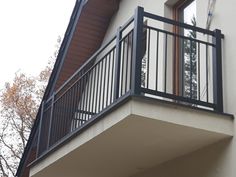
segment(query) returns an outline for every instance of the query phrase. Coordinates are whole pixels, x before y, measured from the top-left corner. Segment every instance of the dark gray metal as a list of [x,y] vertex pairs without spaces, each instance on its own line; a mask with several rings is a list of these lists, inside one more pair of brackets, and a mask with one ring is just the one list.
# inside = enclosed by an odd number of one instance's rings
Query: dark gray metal
[[[214,31],[212,31],[202,28],[191,25],[181,22],[170,19],[163,17],[153,14],[146,12],[144,12],[144,16],[150,18],[160,21],[162,21],[162,22],[171,24],[175,26],[177,26],[191,30],[200,32],[204,34],[207,34],[213,36],[215,35]],[[224,38],[224,35],[221,34],[221,38]]]
[[159,33],[157,30],[156,34],[157,32],[157,39],[156,37],[157,42],[156,46],[157,44],[156,49],[156,84],[155,87],[156,85],[156,90],[158,90],[158,72],[159,72],[158,68],[159,64],[158,66],[159,62]]
[[200,60],[201,60],[200,56],[201,58],[200,53],[200,44],[199,41],[197,46],[199,47],[197,47],[198,49],[197,48],[198,54],[198,99],[199,101],[201,97],[200,96],[201,93],[200,92],[201,88],[200,83],[201,78],[200,69]]
[[[181,101],[187,103],[192,103],[190,104],[205,106],[211,108],[215,108],[215,105],[212,103],[210,103],[206,102],[193,99],[191,99],[187,97],[179,96],[172,94],[171,94],[164,92],[154,90],[143,88],[141,88],[141,90],[143,93],[147,93],[152,95],[159,96],[165,98],[174,99],[172,100]],[[179,102],[180,104],[182,103],[180,102]],[[194,107],[193,105],[192,107]]]
[[111,92],[110,87],[109,89],[110,84],[110,80],[111,70],[110,71],[111,63],[111,53],[109,53],[108,58],[108,62],[107,60],[108,64],[108,68],[107,71],[108,69],[107,82],[107,86],[108,90],[107,88],[106,98],[106,102],[105,107],[107,107],[109,103],[108,104],[109,100],[109,92]]
[[147,43],[147,63],[146,61],[147,69],[147,86],[145,87],[149,88],[149,84],[150,72],[150,50],[151,42],[150,44],[151,40],[150,42],[151,31],[149,28],[147,31],[148,38]]
[[216,105],[216,111],[223,112],[223,93],[222,76],[222,48],[221,39],[222,33],[221,35],[221,30],[217,29],[213,32],[215,32],[215,38],[214,36],[213,41],[215,44],[215,48],[213,48],[213,85],[214,91],[213,96],[214,102]]
[[161,29],[146,25],[143,25],[143,27],[154,31],[163,33],[168,34],[168,35],[177,37],[183,39],[189,40],[195,42],[199,42],[203,44],[208,44],[206,45],[212,46],[214,47],[215,45],[209,42],[204,41],[199,39],[192,38],[187,36],[185,36],[181,34],[174,33],[166,30]]
[[[208,54],[208,46],[206,43],[206,101],[209,102],[209,77],[208,68],[209,66],[208,57],[209,59]],[[213,76],[214,78],[214,75]]]
[[47,145],[47,149],[48,149],[50,145],[50,141],[52,128],[52,121],[53,117],[54,105],[55,92],[53,92],[51,103],[50,117],[49,124],[49,133],[47,139],[48,137]]
[[167,90],[167,59],[168,51],[167,53],[168,48],[168,44],[167,46],[168,40],[168,35],[169,34],[165,33],[165,52],[164,57],[165,59],[164,63],[165,61],[164,66],[165,67],[164,74],[164,92],[168,91]]
[[192,91],[193,93],[193,86],[192,88],[193,80],[193,59],[192,55],[193,53],[192,42],[190,39],[190,52],[191,50],[190,55],[190,98],[192,99],[193,95]]
[[141,76],[142,58],[142,44],[143,26],[144,8],[141,7],[137,7],[135,11],[134,23],[133,44],[133,58],[131,59],[132,61],[132,69],[131,73],[132,77],[131,84],[131,92],[134,96],[135,95],[141,94]]
[[40,150],[40,146],[41,132],[43,118],[44,108],[44,101],[42,101],[40,113],[40,119],[38,131],[38,137],[37,146],[37,150],[36,157],[40,156],[39,155]]
[[112,103],[114,99],[115,99],[113,94],[114,84],[114,71],[115,57],[115,50],[114,48],[112,55],[112,68],[111,73],[112,71],[111,76],[111,85],[110,100],[110,105]]
[[120,26],[117,30],[116,41],[116,49],[115,66],[115,70],[114,87],[114,99],[118,99],[119,98],[120,82],[120,72],[121,56],[121,34],[122,36],[121,32],[121,28]]
[[125,64],[124,66],[125,58],[125,45],[126,35],[125,38],[124,36],[120,42],[121,44],[121,50],[122,52],[120,60],[121,64],[120,69],[121,67],[121,71],[120,74],[121,72],[120,85],[120,96],[122,96],[123,92],[123,86],[125,81],[124,80],[124,68]]

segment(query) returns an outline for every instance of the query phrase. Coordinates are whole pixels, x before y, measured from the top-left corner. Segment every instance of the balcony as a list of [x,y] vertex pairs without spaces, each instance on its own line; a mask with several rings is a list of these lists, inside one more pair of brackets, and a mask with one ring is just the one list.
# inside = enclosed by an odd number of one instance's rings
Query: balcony
[[[117,29],[117,34],[88,59],[86,63],[73,74],[68,81],[55,92],[49,99],[44,101],[42,107],[38,145],[37,160],[32,164],[31,175],[36,177],[45,176],[74,176],[76,170],[80,171],[81,176],[129,176],[138,172],[185,154],[189,153],[218,141],[232,136],[233,129],[232,118],[228,115],[223,113],[221,46],[222,35],[220,30],[210,31],[145,12],[143,8],[137,7],[134,16],[129,19],[126,24]],[[186,33],[172,33],[174,27],[193,32],[197,35],[193,38]],[[177,59],[184,61],[182,65],[176,63]],[[64,170],[59,170],[62,165]]]

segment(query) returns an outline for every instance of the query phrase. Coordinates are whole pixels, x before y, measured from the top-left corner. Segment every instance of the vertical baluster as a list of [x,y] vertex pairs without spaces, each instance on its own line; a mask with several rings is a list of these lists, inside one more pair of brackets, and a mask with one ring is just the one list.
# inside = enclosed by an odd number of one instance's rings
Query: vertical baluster
[[110,86],[110,77],[111,73],[110,69],[111,65],[110,67],[111,63],[111,54],[112,50],[111,50],[108,55],[108,62],[107,60],[108,64],[107,72],[108,70],[107,79],[107,86],[106,91],[107,89],[106,99],[106,103],[105,107],[107,107],[109,103],[108,102],[109,98]]
[[115,66],[115,70],[114,87],[114,100],[118,99],[119,98],[119,94],[120,90],[119,91],[120,85],[120,72],[121,56],[121,40],[120,42],[121,38],[121,28],[119,27],[117,31],[116,40],[116,49]]
[[106,79],[107,81],[106,77],[107,78],[106,70],[107,68],[107,54],[103,60],[104,62],[104,74],[103,79],[104,77],[103,82],[103,87],[102,91],[103,89],[102,103],[102,111],[104,109],[105,101],[106,92],[108,88],[106,88],[107,83]]
[[168,37],[168,35],[169,34],[165,33],[165,57],[164,55],[165,59],[164,63],[165,61],[164,67],[165,67],[164,82],[165,83],[164,86],[164,91],[166,94],[167,90],[167,51],[168,47],[167,49]]
[[157,40],[156,47],[156,85],[155,83],[156,86],[156,90],[158,90],[158,71],[159,73],[158,68],[159,60],[158,62],[159,58],[159,31],[155,32],[157,33],[157,37],[156,40]]
[[99,64],[100,65],[99,70],[99,88],[98,103],[98,114],[100,111],[101,99],[102,93],[101,95],[102,89],[102,66],[103,64],[101,60]]
[[174,74],[173,76],[174,78],[173,87],[174,89],[173,94],[178,95],[179,85],[179,78],[178,80],[179,74],[179,69],[177,53],[178,53],[177,45],[178,47],[177,42],[177,38],[176,34],[173,35],[174,39],[174,46],[173,44],[174,50],[173,56],[174,66],[174,72],[173,70]]
[[104,58],[102,58],[101,63],[101,81],[100,85],[101,83],[100,90],[101,88],[100,93],[100,98],[99,96],[100,100],[101,101],[99,101],[101,105],[99,106],[101,106],[99,110],[99,113],[103,108],[103,103],[104,99],[103,101],[104,97],[104,86],[103,88],[104,84],[104,81],[105,83],[104,78],[104,68],[103,70],[104,66],[103,67],[104,63]]
[[114,81],[115,80],[114,77],[114,71],[115,57],[115,49],[113,49],[112,56],[112,62],[111,77],[111,86],[110,101],[110,105],[113,101],[113,95]]
[[199,85],[201,84],[200,81],[201,78],[200,73],[201,75],[200,70],[200,58],[201,60],[200,55],[200,42],[198,42],[198,100],[200,101],[201,100],[200,95],[201,94],[200,91],[201,86]]
[[181,42],[181,67],[182,65],[181,72],[181,76],[182,80],[181,84],[182,96],[186,97],[184,96],[186,96],[185,91],[185,52],[184,45],[185,45],[184,43],[184,39],[182,37]]
[[193,80],[192,82],[193,74],[193,61],[191,60],[193,60],[192,56],[193,52],[192,47],[192,40],[190,40],[190,55],[189,53],[190,57],[190,82],[189,80],[190,84],[189,82],[190,86],[190,98],[192,99],[193,95],[192,91],[193,93],[193,86],[192,88]]
[[130,34],[128,34],[127,39],[127,48],[126,63],[126,72],[125,76],[126,74],[125,83],[125,93],[126,93],[128,89],[127,90],[128,80],[128,70],[129,56],[129,45],[130,41],[129,37],[130,39]]
[[94,72],[93,79],[93,88],[92,93],[93,91],[92,96],[92,101],[91,99],[92,103],[91,102],[92,106],[91,111],[93,113],[97,112],[95,111],[94,110],[96,104],[95,99],[95,92],[97,91],[96,88],[96,81],[97,81],[96,77],[97,65],[94,67],[93,74]]
[[208,84],[209,80],[207,79],[209,79],[208,68],[209,67],[208,64],[208,44],[206,44],[206,101],[209,102],[209,82]]
[[125,42],[126,38],[124,38],[121,42],[122,53],[121,64],[121,71],[120,78],[121,76],[120,82],[120,86],[121,84],[120,89],[120,96],[124,95],[123,94],[123,90],[124,78],[124,70],[125,64],[124,66],[125,56]]
[[132,63],[133,59],[133,43],[134,45],[133,38],[133,29],[131,32],[131,51],[130,66],[129,70],[130,74],[129,83],[129,88],[131,91],[131,85],[132,77],[132,73],[133,61]]
[[148,37],[147,35],[148,39],[147,48],[147,59],[146,63],[147,67],[147,83],[146,88],[148,89],[149,88],[149,84],[150,70],[150,39],[151,31],[149,27],[148,30],[148,34],[147,32]]
[[89,114],[93,111],[90,110],[91,104],[90,106],[91,102],[91,98],[92,86],[93,70],[92,70],[87,73],[88,77],[88,96],[87,94],[88,97],[87,98],[88,102],[87,100],[87,105],[88,117],[87,115],[88,118],[87,119],[89,120],[91,116],[91,114]]

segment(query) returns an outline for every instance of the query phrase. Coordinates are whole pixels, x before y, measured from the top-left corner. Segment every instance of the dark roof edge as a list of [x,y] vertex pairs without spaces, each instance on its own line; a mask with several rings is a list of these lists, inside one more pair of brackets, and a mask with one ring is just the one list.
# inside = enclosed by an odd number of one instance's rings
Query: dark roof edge
[[[57,59],[54,65],[51,76],[50,75],[49,81],[47,86],[42,100],[45,100],[50,97],[50,95],[52,92],[61,69],[64,62],[65,55],[67,51],[76,27],[78,19],[79,19],[83,6],[87,1],[88,0],[76,0],[76,2],[71,16],[70,19],[66,32],[60,48]],[[21,176],[23,171],[22,169],[26,167],[27,160],[29,156],[29,151],[31,150],[32,146],[33,139],[35,135],[37,132],[37,128],[39,123],[40,115],[40,111],[38,111],[35,121],[28,139],[28,141],[25,148],[22,156],[15,176],[19,177]],[[41,110],[41,106],[42,102],[41,102],[40,106],[38,110]]]
[[73,11],[71,17],[70,21],[72,21],[72,22],[71,26],[69,22],[69,24],[65,34],[65,36],[62,43],[58,56],[60,58],[60,62],[58,62],[58,65],[56,71],[55,71],[53,79],[51,83],[52,83],[49,90],[49,95],[52,95],[53,92],[60,73],[65,60],[67,52],[75,31],[77,24],[79,18],[83,7],[86,4],[87,0],[77,0]]

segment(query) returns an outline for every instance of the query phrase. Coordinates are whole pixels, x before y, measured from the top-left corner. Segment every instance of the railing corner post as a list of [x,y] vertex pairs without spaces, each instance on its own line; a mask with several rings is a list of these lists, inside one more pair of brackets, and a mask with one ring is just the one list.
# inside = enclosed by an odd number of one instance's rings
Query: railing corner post
[[144,12],[144,8],[138,6],[135,11],[134,22],[133,44],[133,50],[132,67],[131,74],[132,78],[131,83],[131,94],[134,95],[140,95],[141,93],[141,78],[142,60],[142,46],[143,26]]
[[221,45],[222,35],[221,30],[218,29],[214,30],[215,34],[215,35],[213,39],[213,42],[215,46],[213,49],[213,93],[213,97],[215,105],[216,105],[215,110],[219,112],[223,112],[223,91],[222,72],[222,43]]

